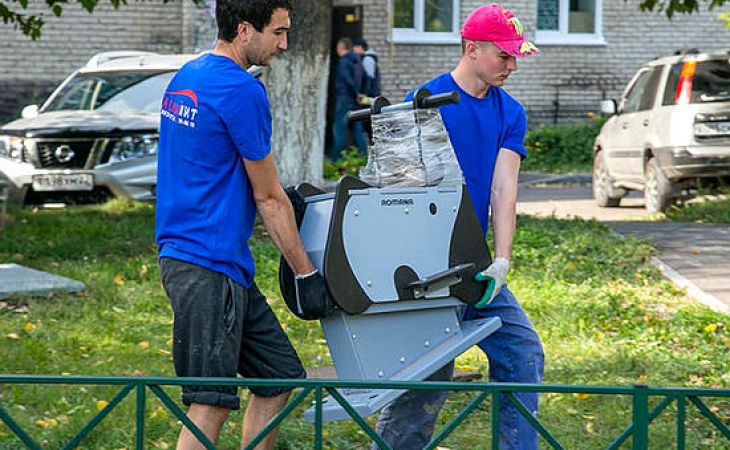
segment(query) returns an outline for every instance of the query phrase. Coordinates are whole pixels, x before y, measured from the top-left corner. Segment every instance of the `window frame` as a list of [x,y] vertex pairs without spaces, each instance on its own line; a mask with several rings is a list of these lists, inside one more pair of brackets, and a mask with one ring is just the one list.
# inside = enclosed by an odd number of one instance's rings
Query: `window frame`
[[[591,46],[605,46],[607,43],[602,32],[603,5],[603,0],[595,0],[594,33],[571,33],[568,31],[569,27],[569,22],[570,0],[559,0],[559,11],[558,30],[539,30],[536,25],[535,40],[536,45],[568,45]],[[536,24],[538,23],[538,12],[536,9]]]
[[[425,4],[426,0],[413,0],[414,6],[414,28],[397,28],[393,27],[391,30],[391,42],[401,44],[457,44],[461,42],[461,38],[459,33],[460,19],[460,0],[452,0],[452,32],[433,32],[425,31]],[[393,15],[394,2],[390,0],[390,14]]]
[[675,98],[677,93],[677,89],[679,85],[680,75],[684,64],[683,60],[678,62],[668,64],[668,68],[665,79],[662,84],[664,89],[660,106],[675,106]]
[[[664,95],[664,91],[659,91],[664,87],[662,86],[666,81],[665,73],[666,65],[658,65],[656,66],[650,66],[640,69],[632,79],[621,100],[618,110],[620,114],[626,114],[639,113],[647,111],[651,111],[661,104],[661,99]],[[634,94],[636,87],[645,75],[647,82],[641,87],[642,91],[637,93],[639,97],[637,100],[637,109],[629,111],[626,110],[629,97]],[[647,92],[653,92],[650,102],[646,101]],[[647,91],[648,86],[653,89]]]

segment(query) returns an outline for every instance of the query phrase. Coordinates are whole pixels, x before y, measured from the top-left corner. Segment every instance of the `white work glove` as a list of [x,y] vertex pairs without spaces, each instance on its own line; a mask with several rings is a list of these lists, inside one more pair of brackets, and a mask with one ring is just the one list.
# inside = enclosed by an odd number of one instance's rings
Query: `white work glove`
[[474,304],[477,309],[487,305],[497,296],[505,282],[506,276],[510,268],[510,261],[502,257],[498,257],[484,270],[475,274],[475,280],[481,282],[487,282],[487,286],[484,294],[478,303]]

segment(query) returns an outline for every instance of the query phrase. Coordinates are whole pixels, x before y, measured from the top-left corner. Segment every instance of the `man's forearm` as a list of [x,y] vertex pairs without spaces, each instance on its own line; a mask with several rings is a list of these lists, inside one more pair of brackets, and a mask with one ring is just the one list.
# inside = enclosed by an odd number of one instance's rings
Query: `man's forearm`
[[264,226],[273,242],[278,247],[288,264],[296,274],[305,274],[310,273],[316,269],[311,262],[305,250],[298,233],[292,207],[283,192],[281,196],[271,197],[257,202],[257,208],[262,219]]
[[501,257],[510,260],[513,240],[516,226],[515,210],[516,212],[515,203],[516,199],[509,200],[508,196],[497,195],[492,202],[492,223],[494,239],[495,257]]
[[518,187],[517,183],[521,159],[518,154],[508,149],[501,149],[496,162],[491,194],[492,226],[495,244],[495,258],[500,257],[510,260],[513,241],[516,225],[516,206]]

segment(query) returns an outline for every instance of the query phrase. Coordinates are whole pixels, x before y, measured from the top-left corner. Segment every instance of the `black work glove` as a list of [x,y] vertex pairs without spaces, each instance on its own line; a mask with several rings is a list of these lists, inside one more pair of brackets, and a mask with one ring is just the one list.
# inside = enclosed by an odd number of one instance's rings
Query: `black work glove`
[[322,275],[315,271],[309,274],[295,276],[295,289],[296,309],[295,313],[298,317],[309,320],[325,318],[335,309],[335,305],[329,293]]

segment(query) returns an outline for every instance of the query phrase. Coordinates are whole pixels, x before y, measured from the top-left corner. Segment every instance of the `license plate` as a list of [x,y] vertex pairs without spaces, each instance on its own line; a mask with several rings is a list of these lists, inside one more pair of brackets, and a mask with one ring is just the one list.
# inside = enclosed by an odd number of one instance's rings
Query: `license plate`
[[719,132],[724,133],[730,133],[730,122],[719,122],[716,124],[716,128]]
[[32,180],[32,186],[35,191],[88,191],[93,189],[94,183],[93,174],[44,174],[42,175],[33,175]]
[[726,121],[722,121],[720,122],[703,122],[695,124],[695,135],[702,137],[710,137],[730,134],[730,122]]

